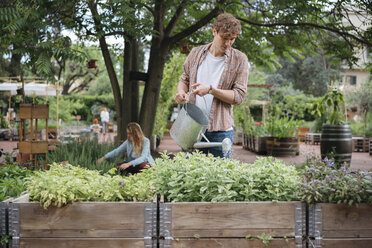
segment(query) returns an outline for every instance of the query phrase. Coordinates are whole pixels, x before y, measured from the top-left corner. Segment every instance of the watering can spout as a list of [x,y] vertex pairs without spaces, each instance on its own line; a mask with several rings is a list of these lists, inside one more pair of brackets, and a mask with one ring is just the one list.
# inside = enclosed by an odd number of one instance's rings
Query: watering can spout
[[222,147],[222,150],[225,157],[229,151],[230,151],[232,147],[232,143],[230,139],[229,138],[225,138],[222,142],[198,142],[194,144],[193,148],[197,149],[200,148],[205,148],[218,147]]

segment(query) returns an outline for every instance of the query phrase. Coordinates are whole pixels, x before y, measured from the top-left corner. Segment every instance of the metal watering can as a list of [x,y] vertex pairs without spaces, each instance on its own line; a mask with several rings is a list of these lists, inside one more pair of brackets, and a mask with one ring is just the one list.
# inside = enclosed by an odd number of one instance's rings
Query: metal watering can
[[[185,103],[178,115],[170,130],[170,134],[174,141],[183,149],[187,151],[199,148],[222,147],[223,154],[226,155],[230,150],[232,146],[232,142],[229,138],[225,138],[222,142],[211,142],[204,136],[204,132],[206,131],[208,127],[209,121],[207,117],[200,108],[193,104],[189,103]],[[208,142],[200,142],[203,137]]]

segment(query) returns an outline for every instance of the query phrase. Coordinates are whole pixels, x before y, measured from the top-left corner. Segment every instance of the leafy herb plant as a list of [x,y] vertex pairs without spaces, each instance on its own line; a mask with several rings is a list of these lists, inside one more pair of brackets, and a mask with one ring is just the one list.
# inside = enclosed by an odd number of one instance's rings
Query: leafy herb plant
[[372,175],[370,172],[356,171],[352,171],[345,167],[337,169],[333,160],[324,159],[323,161],[317,157],[311,157],[305,164],[302,171],[303,177],[303,181],[300,185],[300,199],[305,202],[310,203],[345,203],[349,204],[366,203],[372,203]]

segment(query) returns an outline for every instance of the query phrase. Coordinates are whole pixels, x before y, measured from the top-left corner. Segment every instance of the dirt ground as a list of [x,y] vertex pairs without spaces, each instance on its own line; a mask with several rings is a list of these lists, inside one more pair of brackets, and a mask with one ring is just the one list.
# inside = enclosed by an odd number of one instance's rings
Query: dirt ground
[[[320,154],[320,149],[319,145],[310,145],[302,143],[300,146],[300,155],[293,157],[283,157],[279,158],[286,163],[295,165],[299,165],[305,161],[307,157]],[[353,152],[352,156],[351,165],[351,169],[358,169],[366,171],[372,170],[372,156],[369,155],[369,153],[361,152]],[[234,145],[233,149],[232,158],[247,163],[253,163],[257,159],[258,155],[252,152],[246,150],[241,147],[243,146]],[[181,148],[177,145],[169,135],[170,134],[165,134],[164,138],[157,149],[158,152],[166,151],[175,154],[181,152]],[[0,141],[0,148],[4,150],[4,152],[10,152],[17,147],[17,141]],[[99,139],[100,142],[113,142],[114,133],[110,133],[106,135],[100,134]],[[0,157],[0,162],[2,161],[4,156]]]

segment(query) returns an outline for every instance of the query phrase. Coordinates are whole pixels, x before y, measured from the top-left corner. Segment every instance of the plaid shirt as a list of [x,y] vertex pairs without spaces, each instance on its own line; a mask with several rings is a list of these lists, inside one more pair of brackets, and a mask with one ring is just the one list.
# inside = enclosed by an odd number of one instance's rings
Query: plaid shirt
[[[249,67],[248,60],[245,54],[236,49],[230,48],[225,54],[225,67],[220,79],[218,86],[219,89],[228,90],[233,90],[234,94],[234,103],[232,105],[224,102],[214,97],[209,118],[209,122],[208,131],[221,131],[229,129],[234,125],[233,106],[241,104],[246,97],[248,77],[249,72],[248,71]],[[183,73],[179,81],[182,82],[188,86],[195,84],[197,79],[197,74],[198,68],[207,55],[207,52],[212,43],[206,45],[194,48],[192,50],[188,56],[183,66]],[[192,94],[190,96],[190,102],[195,103],[196,96]]]

